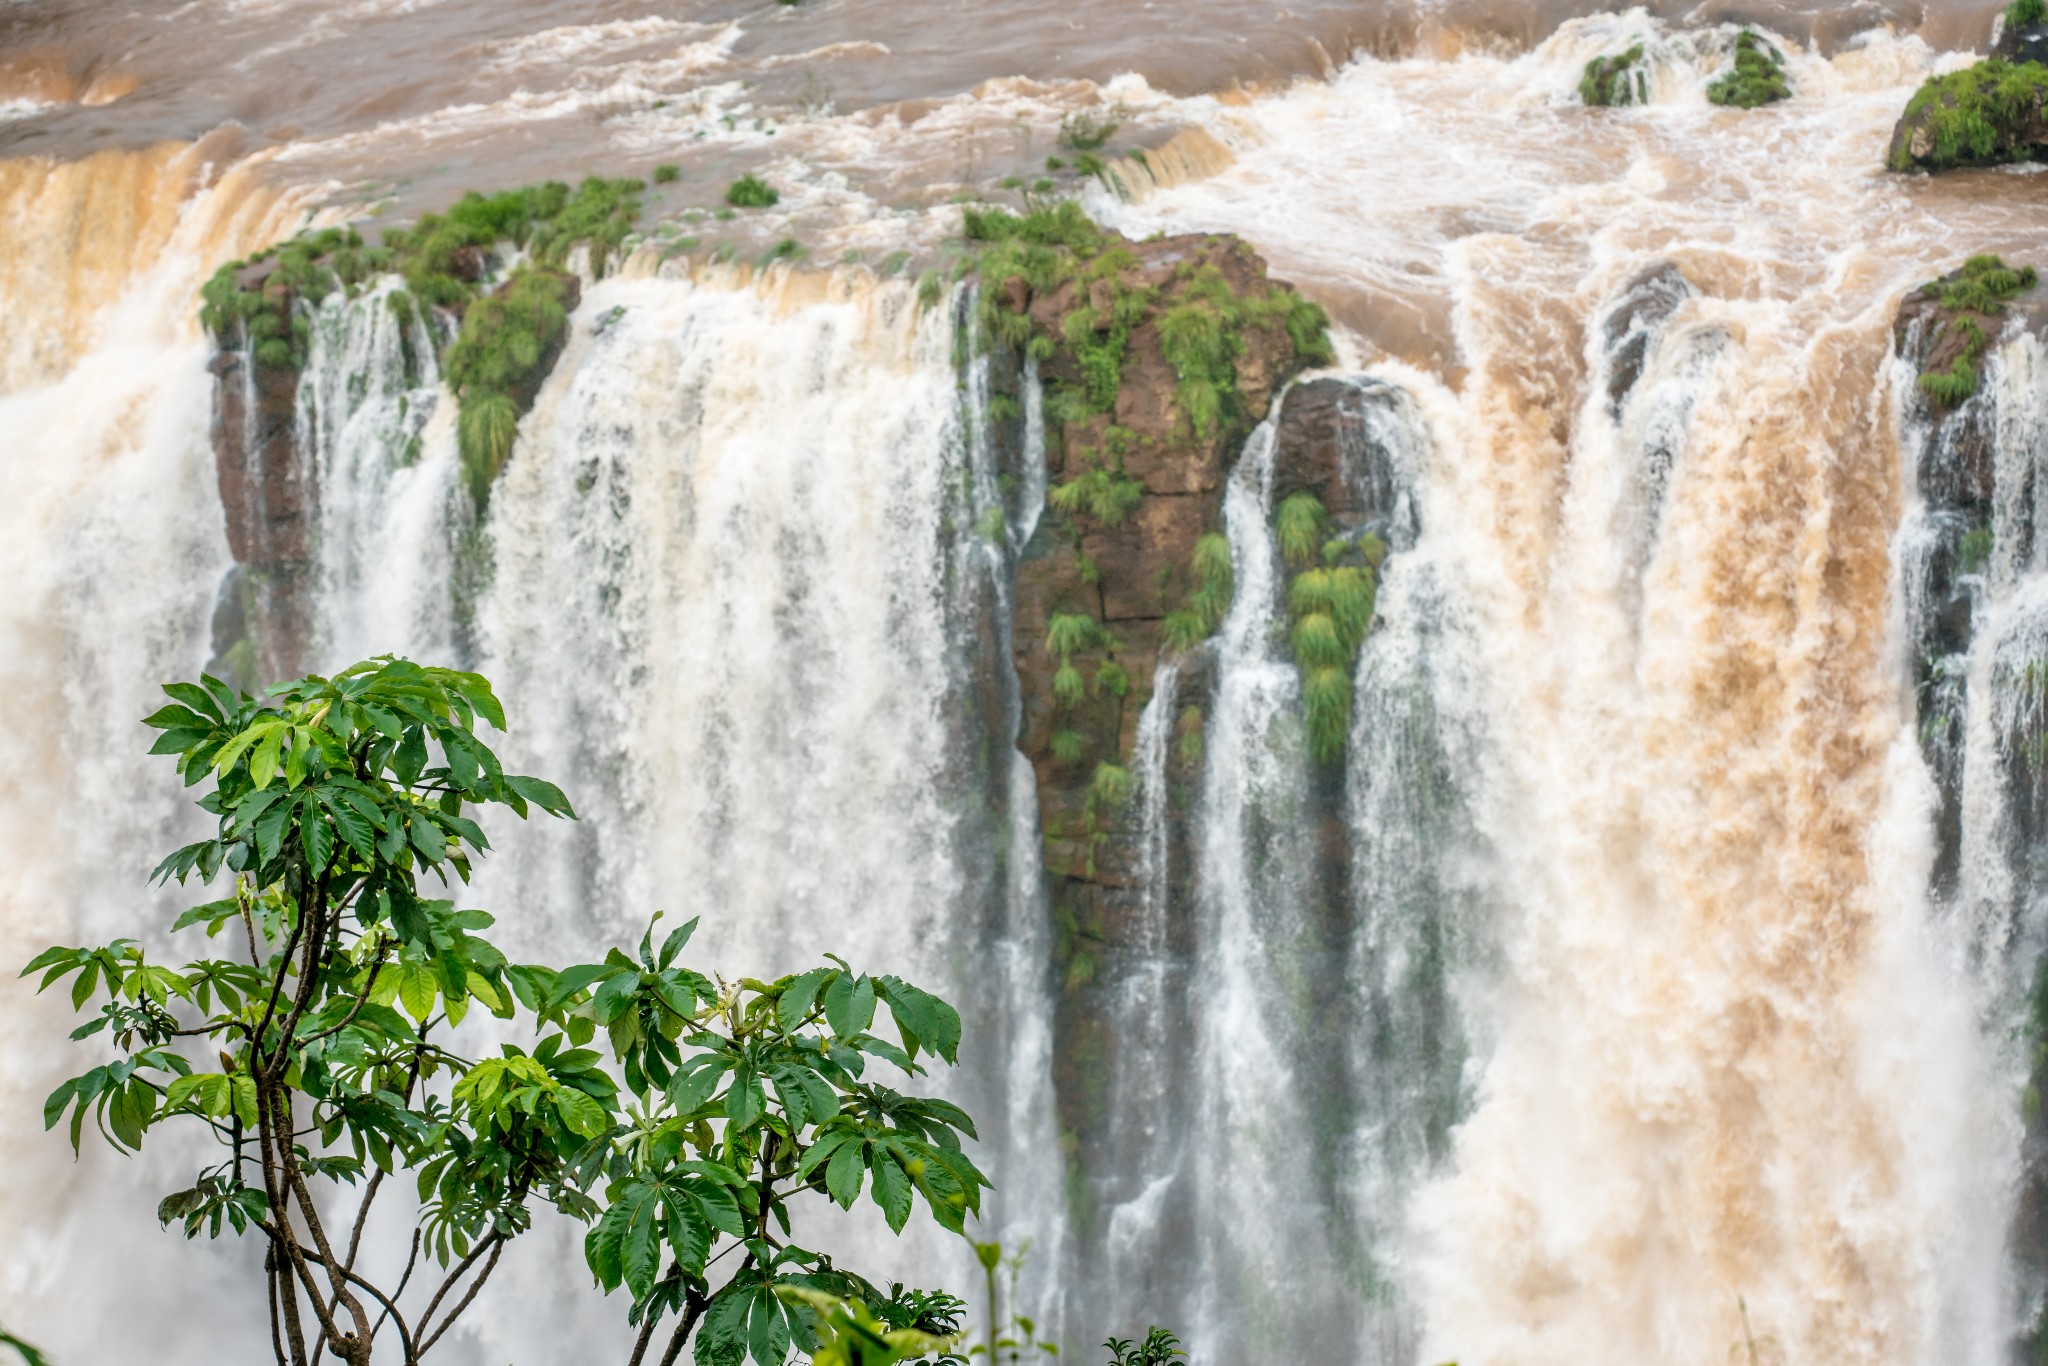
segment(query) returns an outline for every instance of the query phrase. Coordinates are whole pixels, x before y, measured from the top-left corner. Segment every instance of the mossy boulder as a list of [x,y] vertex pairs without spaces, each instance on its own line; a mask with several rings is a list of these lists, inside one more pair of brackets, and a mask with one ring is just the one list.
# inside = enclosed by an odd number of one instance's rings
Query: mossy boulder
[[1637,43],[1623,52],[1594,58],[1584,66],[1578,91],[1581,101],[1589,107],[1619,107],[1649,103],[1649,86],[1644,44]]
[[1784,53],[1753,30],[1744,30],[1735,41],[1732,68],[1711,83],[1707,92],[1710,101],[1718,106],[1753,109],[1790,98],[1791,88],[1786,74]]
[[2026,63],[2048,63],[2048,0],[2017,0],[2002,13],[1998,34],[1992,49],[1992,57],[2015,65]]
[[1886,162],[1891,171],[1936,171],[2033,161],[2048,153],[2048,67],[2030,63],[2015,65],[1994,57],[1965,70],[1930,79],[1912,98],[1894,131]]
[[1924,285],[1903,301],[1895,326],[1898,349],[1916,365],[1918,388],[1937,412],[1954,411],[1976,393],[1987,353],[2006,325],[2014,303],[2039,290],[2039,275],[2032,266],[2012,267],[1993,254],[1972,257],[1961,268]]

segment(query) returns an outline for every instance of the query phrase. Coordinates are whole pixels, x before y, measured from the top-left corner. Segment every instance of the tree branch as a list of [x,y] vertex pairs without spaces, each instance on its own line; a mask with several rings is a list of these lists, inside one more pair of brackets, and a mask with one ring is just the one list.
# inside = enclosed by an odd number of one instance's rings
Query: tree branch
[[501,1238],[493,1248],[491,1254],[463,1297],[455,1304],[440,1324],[419,1348],[422,1355],[430,1349],[471,1304],[494,1269],[506,1244]]

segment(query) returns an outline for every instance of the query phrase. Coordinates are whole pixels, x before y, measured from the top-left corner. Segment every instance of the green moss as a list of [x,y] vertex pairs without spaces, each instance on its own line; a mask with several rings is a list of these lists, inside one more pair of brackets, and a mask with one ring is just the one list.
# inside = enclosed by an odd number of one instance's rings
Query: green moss
[[1946,316],[1937,323],[1941,329],[1954,329],[1967,343],[1946,369],[1920,374],[1917,384],[1938,409],[1953,410],[1977,393],[1983,361],[1993,336],[1988,325],[2003,317],[2010,299],[2036,286],[2039,277],[2034,267],[2011,268],[1995,255],[1980,255],[1969,259],[1953,278],[1930,282],[1921,288],[1922,296],[1937,300]]
[[1791,90],[1785,74],[1783,54],[1752,30],[1745,30],[1736,39],[1733,68],[1713,82],[1707,92],[1711,102],[1719,106],[1753,109],[1789,98]]
[[724,196],[726,203],[735,208],[763,208],[772,207],[779,203],[779,192],[762,180],[750,173],[729,185]]
[[1979,573],[1988,561],[1995,545],[1994,533],[1989,526],[1972,529],[1962,537],[1958,547],[1958,554],[1963,572],[1969,574]]
[[1594,107],[1616,107],[1648,103],[1648,77],[1644,65],[1645,49],[1639,42],[1620,54],[1594,58],[1585,65],[1578,93],[1586,105]]
[[1913,155],[1911,132],[1899,138],[1889,164],[1894,171],[1910,170],[1918,163],[1935,170],[2030,160],[2034,146],[2023,136],[2027,125],[2048,98],[2048,69],[2031,63],[2014,66],[1993,58],[1965,70],[1930,79],[1908,103],[1904,121],[1908,128],[1924,128],[1930,149],[1923,159]]

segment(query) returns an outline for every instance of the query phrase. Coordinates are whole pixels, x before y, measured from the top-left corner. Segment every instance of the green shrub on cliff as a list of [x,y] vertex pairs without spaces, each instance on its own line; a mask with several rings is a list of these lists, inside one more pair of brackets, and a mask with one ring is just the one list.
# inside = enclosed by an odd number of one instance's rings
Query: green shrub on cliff
[[2048,102],[2048,69],[2032,63],[2013,65],[1991,58],[1965,70],[1929,79],[1911,99],[1895,133],[1887,164],[1894,172],[1920,168],[1938,170],[2032,160],[2040,150],[2032,137],[2042,122],[2044,102]]
[[[1374,617],[1378,565],[1385,547],[1376,537],[1322,541],[1327,512],[1312,492],[1300,491],[1283,500],[1275,515],[1283,557],[1289,565],[1299,568],[1288,587],[1289,641],[1302,675],[1304,708],[1311,756],[1318,763],[1336,763],[1345,751],[1351,714],[1351,672]],[[1321,558],[1321,565],[1301,569]]]
[[1644,67],[1645,49],[1639,42],[1620,54],[1593,58],[1585,65],[1578,90],[1581,99],[1588,107],[1616,107],[1648,103],[1648,75]]
[[2048,0],[2015,0],[2004,10],[2004,19],[2008,30],[2048,22]]
[[575,284],[569,276],[521,266],[500,290],[473,303],[466,312],[461,330],[446,359],[446,378],[459,403],[458,438],[465,476],[474,502],[482,507],[511,450],[517,424],[567,331],[567,302]]
[[1753,109],[1789,98],[1791,90],[1785,74],[1783,53],[1752,30],[1744,30],[1736,39],[1733,68],[1711,83],[1707,93],[1711,102],[1719,106]]

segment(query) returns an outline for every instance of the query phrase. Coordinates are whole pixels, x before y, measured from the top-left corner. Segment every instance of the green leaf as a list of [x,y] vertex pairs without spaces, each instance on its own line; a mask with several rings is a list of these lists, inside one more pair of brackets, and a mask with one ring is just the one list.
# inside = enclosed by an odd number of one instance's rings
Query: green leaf
[[819,1138],[804,1155],[795,1172],[795,1179],[800,1182],[807,1180],[811,1172],[819,1165],[856,1137],[855,1133],[842,1128]]
[[670,967],[681,950],[687,943],[699,924],[700,917],[694,917],[674,931],[665,939],[658,960],[658,967],[665,970]]
[[912,1207],[912,1182],[894,1155],[878,1150],[872,1165],[873,1180],[871,1191],[873,1200],[883,1211],[892,1232],[900,1233],[905,1225]]
[[180,1108],[189,1100],[196,1099],[198,1112],[213,1117],[224,1117],[229,1114],[233,1104],[232,1087],[229,1077],[218,1073],[203,1073],[179,1078],[171,1082],[167,1089],[165,1100],[167,1110]]
[[750,1353],[757,1366],[782,1366],[790,1350],[791,1334],[781,1301],[764,1287],[756,1293],[750,1319]]
[[837,973],[837,969],[817,968],[801,974],[784,988],[776,1003],[778,1024],[784,1033],[794,1033],[812,1009],[821,987]]
[[555,1104],[565,1126],[578,1136],[588,1139],[597,1137],[611,1129],[610,1116],[598,1102],[581,1091],[568,1087],[563,1087],[555,1093]]
[[747,1351],[746,1328],[748,1311],[751,1304],[751,1285],[737,1281],[729,1284],[714,1297],[704,1315],[697,1333],[693,1353],[696,1366],[739,1366]]
[[[162,685],[162,691],[192,711],[201,714],[214,723],[221,723],[225,718],[221,707],[209,693],[197,685],[187,682],[175,682]],[[144,724],[154,724],[153,720]]]
[[866,1167],[864,1157],[865,1144],[861,1142],[849,1142],[835,1151],[826,1167],[826,1185],[828,1193],[843,1208],[850,1209],[860,1192]]
[[281,847],[291,816],[296,804],[288,801],[281,801],[265,810],[256,822],[253,831],[259,857],[265,864],[275,859]]
[[283,738],[286,727],[274,724],[264,735],[253,751],[250,761],[250,774],[258,789],[266,788],[277,773],[280,765]]
[[628,1221],[621,1237],[621,1246],[624,1281],[636,1300],[646,1299],[659,1275],[661,1247],[661,1203],[653,1189],[641,1186],[633,1193]]
[[441,984],[437,973],[427,963],[407,962],[398,967],[398,995],[407,1012],[418,1023],[424,1024],[433,1012],[435,1002],[440,993]]
[[320,806],[314,795],[309,793],[298,800],[301,834],[312,874],[317,876],[326,870],[333,851],[333,832],[322,816]]
[[73,1078],[59,1085],[46,1099],[44,1106],[45,1131],[54,1127],[75,1095],[79,1079]]
[[833,1034],[840,1038],[847,1038],[867,1028],[872,1019],[875,1002],[875,990],[872,981],[865,977],[856,978],[844,973],[825,992],[825,1011]]
[[509,790],[553,815],[575,819],[575,814],[568,800],[556,786],[541,779],[528,776],[506,775],[503,782]]

